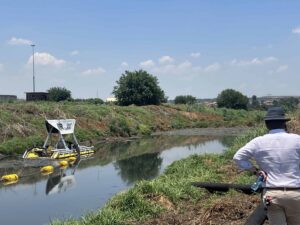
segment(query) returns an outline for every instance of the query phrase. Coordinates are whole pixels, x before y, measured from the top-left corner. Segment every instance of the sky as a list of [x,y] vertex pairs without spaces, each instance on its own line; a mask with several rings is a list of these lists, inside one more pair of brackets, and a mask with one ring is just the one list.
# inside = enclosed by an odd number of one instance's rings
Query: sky
[[71,0],[25,0],[0,0],[0,94],[11,94],[25,99],[25,93],[33,90],[33,80],[32,62],[33,48],[29,45],[34,44],[36,91],[46,91],[52,87],[64,87],[70,90],[74,98],[106,98],[112,96],[112,91],[117,81],[125,70],[133,71],[142,69],[157,77],[160,86],[171,100],[180,95],[190,95],[200,98],[215,98],[224,89],[231,88],[239,91],[248,96],[285,95],[300,95],[300,1],[294,0],[287,1],[277,0],[247,0],[243,1],[229,0]]

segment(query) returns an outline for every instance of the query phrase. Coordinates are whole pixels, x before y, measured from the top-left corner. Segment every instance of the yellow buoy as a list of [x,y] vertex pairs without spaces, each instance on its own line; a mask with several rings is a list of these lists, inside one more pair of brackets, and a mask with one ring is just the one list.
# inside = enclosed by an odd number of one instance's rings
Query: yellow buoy
[[66,159],[70,162],[72,162],[76,161],[76,157],[70,157]]
[[59,160],[59,165],[62,167],[68,166],[68,161],[64,160],[60,161]]
[[34,158],[38,158],[39,157],[37,153],[31,152],[30,151],[27,155],[27,158],[32,158],[30,159]]
[[41,173],[45,175],[53,173],[54,169],[54,167],[50,165],[49,166],[45,166],[40,169]]
[[14,183],[18,181],[19,178],[17,174],[8,174],[10,175],[5,175],[1,177],[1,181],[3,181],[5,183],[10,182],[14,182]]

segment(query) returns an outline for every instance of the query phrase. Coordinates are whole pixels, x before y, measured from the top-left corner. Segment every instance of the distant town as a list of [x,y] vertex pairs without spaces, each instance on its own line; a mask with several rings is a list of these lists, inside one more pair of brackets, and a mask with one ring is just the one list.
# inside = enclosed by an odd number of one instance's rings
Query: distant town
[[[271,106],[276,102],[287,99],[291,98],[298,99],[299,103],[300,101],[300,96],[277,96],[267,95],[269,96],[264,96],[258,97],[256,98],[260,105]],[[47,101],[48,99],[48,93],[46,92],[26,92],[26,101]],[[215,98],[204,98],[202,99],[197,99],[197,103],[203,104],[210,107],[216,107],[217,105],[217,99]],[[0,95],[0,101],[15,101],[17,100],[24,101],[24,99],[18,99],[16,95]],[[104,99],[104,102],[110,103],[114,103],[118,100],[114,97],[111,96]],[[252,103],[253,97],[253,95],[249,100],[250,104]],[[171,103],[174,103],[174,100],[170,100],[167,102]]]
[[[292,98],[298,99],[299,102],[300,100],[300,96],[276,96],[268,95],[270,96],[265,96],[257,97],[257,100],[261,105],[270,106],[274,105],[274,102],[278,102],[278,101],[287,99]],[[201,103],[206,105],[207,106],[213,107],[217,106],[217,99],[215,98],[210,99],[206,98],[207,99],[197,99],[198,103]],[[250,98],[249,99],[251,105],[252,101],[253,97],[252,97]]]

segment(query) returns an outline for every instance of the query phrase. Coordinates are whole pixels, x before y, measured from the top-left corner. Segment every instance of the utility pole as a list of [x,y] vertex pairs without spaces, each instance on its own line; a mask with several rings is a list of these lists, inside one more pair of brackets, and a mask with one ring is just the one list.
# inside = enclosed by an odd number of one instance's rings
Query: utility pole
[[34,57],[34,49],[35,45],[33,44],[31,44],[32,49],[32,53],[33,65],[33,92],[35,92],[35,72]]

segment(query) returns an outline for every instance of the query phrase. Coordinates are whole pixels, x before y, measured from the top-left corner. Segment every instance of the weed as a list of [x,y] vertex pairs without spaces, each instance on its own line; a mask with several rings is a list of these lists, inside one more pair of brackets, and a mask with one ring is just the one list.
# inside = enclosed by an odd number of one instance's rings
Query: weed
[[109,129],[112,135],[115,136],[121,136],[125,137],[130,136],[130,129],[128,123],[124,117],[117,117],[112,119],[109,125]]

